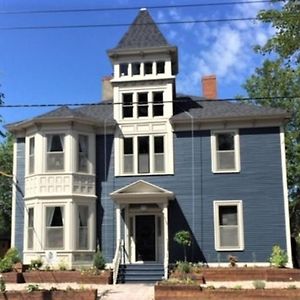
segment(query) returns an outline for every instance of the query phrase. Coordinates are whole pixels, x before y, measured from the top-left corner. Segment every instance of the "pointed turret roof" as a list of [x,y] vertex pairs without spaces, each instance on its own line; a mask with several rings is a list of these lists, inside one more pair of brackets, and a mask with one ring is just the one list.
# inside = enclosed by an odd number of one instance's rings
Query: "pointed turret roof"
[[127,31],[118,44],[113,50],[122,49],[142,48],[157,47],[168,47],[170,46],[165,38],[150,15],[147,9],[141,9],[139,13]]

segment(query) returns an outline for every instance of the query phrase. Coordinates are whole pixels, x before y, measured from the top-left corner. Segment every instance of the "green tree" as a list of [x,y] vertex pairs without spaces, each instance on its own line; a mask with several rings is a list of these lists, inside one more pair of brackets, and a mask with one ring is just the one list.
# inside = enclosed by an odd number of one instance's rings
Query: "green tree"
[[176,242],[183,247],[184,255],[184,260],[186,263],[187,259],[187,250],[186,248],[191,246],[191,235],[189,231],[187,231],[181,230],[176,233],[174,237],[174,241]]
[[0,235],[10,234],[11,218],[11,211],[12,189],[12,178],[2,175],[5,174],[12,174],[13,162],[13,139],[12,135],[8,134],[0,145],[0,205]]
[[261,11],[257,16],[261,21],[270,24],[275,30],[275,34],[262,46],[256,46],[255,50],[263,55],[268,55],[259,68],[256,68],[255,73],[247,80],[243,86],[250,97],[257,98],[265,97],[266,99],[254,101],[258,105],[282,108],[288,111],[291,115],[290,121],[286,124],[285,128],[287,167],[288,184],[290,200],[291,224],[292,233],[296,234],[300,232],[300,5],[293,1],[286,1],[284,5],[274,9]]

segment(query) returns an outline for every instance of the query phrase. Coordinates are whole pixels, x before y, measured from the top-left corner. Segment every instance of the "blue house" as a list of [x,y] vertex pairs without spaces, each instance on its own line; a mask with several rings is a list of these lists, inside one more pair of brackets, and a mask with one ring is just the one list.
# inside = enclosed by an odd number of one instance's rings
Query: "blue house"
[[14,174],[20,189],[13,190],[12,244],[22,252],[24,264],[40,256],[47,264],[56,266],[62,260],[70,267],[91,265],[94,253],[98,244],[108,263],[117,270],[119,264],[126,264],[127,268],[134,267],[160,271],[162,276],[167,277],[169,264],[183,259],[182,249],[174,241],[174,234],[181,230],[188,230],[192,236],[192,244],[188,251],[188,260],[206,263],[210,266],[228,265],[228,255],[236,255],[241,264],[262,266],[267,265],[273,245],[277,244],[287,251],[289,259],[288,266],[292,268],[286,174],[285,150],[283,126],[288,116],[286,112],[278,109],[217,100],[215,76],[203,77],[203,97],[176,94],[176,75],[178,71],[178,58],[177,47],[168,43],[146,9],[142,9],[116,47],[107,51],[113,67],[113,77],[104,77],[103,82],[103,101],[97,105],[74,108],[62,107],[40,116],[9,125],[8,129],[16,136],[14,148]]

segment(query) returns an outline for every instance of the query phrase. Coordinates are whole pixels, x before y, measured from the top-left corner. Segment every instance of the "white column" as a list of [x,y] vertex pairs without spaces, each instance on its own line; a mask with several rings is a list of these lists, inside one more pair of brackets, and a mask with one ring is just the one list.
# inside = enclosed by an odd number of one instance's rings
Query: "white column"
[[121,208],[119,204],[117,204],[116,207],[116,246],[117,246],[121,238]]
[[163,220],[164,238],[164,276],[166,280],[168,277],[168,272],[169,256],[168,241],[169,237],[168,232],[168,205],[166,202],[163,206]]

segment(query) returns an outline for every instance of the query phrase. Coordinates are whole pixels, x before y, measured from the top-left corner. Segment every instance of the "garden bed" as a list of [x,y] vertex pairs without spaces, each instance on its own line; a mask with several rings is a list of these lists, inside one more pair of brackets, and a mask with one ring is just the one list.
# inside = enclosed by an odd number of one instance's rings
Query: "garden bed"
[[155,286],[155,300],[194,300],[209,299],[213,300],[220,299],[243,299],[247,300],[266,299],[279,300],[286,299],[293,300],[300,299],[300,290],[294,289],[266,289],[262,290],[252,289],[244,289],[239,290],[229,289],[203,289],[199,286],[193,285],[163,285],[159,284]]
[[24,279],[22,273],[15,272],[13,271],[14,272],[9,272],[1,273],[3,280],[7,283],[24,283]]
[[3,293],[0,293],[0,300],[51,300],[64,300],[68,299],[77,300],[97,300],[97,290],[77,290],[63,291],[59,290],[47,291],[41,290],[43,291],[34,291],[29,293],[26,291],[11,291]]
[[90,284],[112,284],[112,272],[109,270],[105,271],[102,271],[100,274],[96,275],[86,273],[82,273],[79,271],[28,271],[23,273],[24,282],[27,283],[70,283],[75,282],[81,284],[87,283]]

